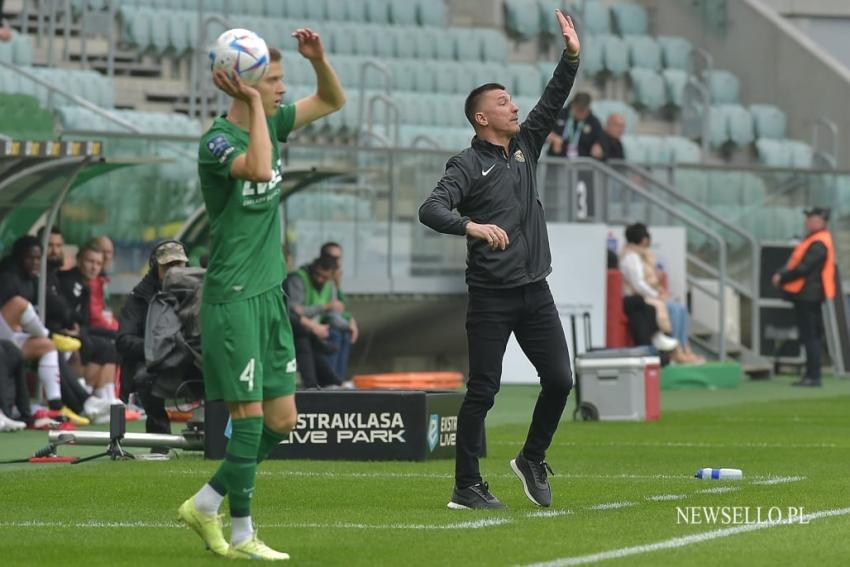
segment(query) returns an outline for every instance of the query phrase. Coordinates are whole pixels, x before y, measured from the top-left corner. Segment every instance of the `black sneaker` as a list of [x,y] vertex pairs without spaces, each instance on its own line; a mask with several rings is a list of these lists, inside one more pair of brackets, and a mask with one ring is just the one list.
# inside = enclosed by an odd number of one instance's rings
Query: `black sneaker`
[[803,387],[821,387],[822,385],[820,380],[815,380],[807,377],[803,377],[800,381],[792,383],[792,386]]
[[546,461],[538,463],[528,460],[521,452],[516,458],[510,461],[511,467],[517,476],[522,482],[525,494],[536,505],[548,508],[551,504],[551,492],[547,476],[547,473],[555,475]]
[[503,509],[507,507],[502,503],[493,495],[489,491],[489,486],[485,481],[462,489],[455,487],[451,499],[447,506],[451,509]]

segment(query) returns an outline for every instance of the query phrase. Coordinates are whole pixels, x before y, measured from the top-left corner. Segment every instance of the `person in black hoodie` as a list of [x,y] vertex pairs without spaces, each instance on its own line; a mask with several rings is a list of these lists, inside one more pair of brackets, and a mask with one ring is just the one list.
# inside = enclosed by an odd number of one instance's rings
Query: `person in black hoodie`
[[156,294],[162,290],[162,283],[168,270],[174,267],[185,267],[188,262],[187,252],[181,243],[174,241],[164,241],[152,250],[149,262],[150,269],[140,282],[135,286],[124,305],[119,316],[119,327],[116,346],[121,358],[122,389],[121,397],[126,400],[129,393],[135,391],[147,415],[145,432],[171,434],[170,423],[163,399],[156,396],[151,392],[152,383],[146,380],[139,384],[135,379],[139,370],[144,367],[145,361],[144,341],[145,333],[145,326],[149,304]]
[[468,253],[466,279],[469,288],[467,318],[470,369],[466,395],[458,415],[455,484],[449,508],[504,508],[503,504],[491,494],[480,473],[478,461],[483,449],[484,420],[500,387],[502,359],[512,332],[540,375],[541,388],[524,448],[510,464],[522,483],[526,496],[539,506],[551,506],[551,496],[544,459],[563,412],[572,383],[569,353],[559,315],[545,278],[551,273],[551,257],[545,220],[536,185],[536,168],[543,146],[572,87],[579,65],[579,37],[571,21],[558,10],[556,15],[567,46],[541,98],[521,125],[518,119],[518,109],[503,86],[491,82],[474,89],[466,99],[465,112],[476,133],[469,148],[447,161],[445,174],[419,210],[420,222],[439,232],[466,236]]

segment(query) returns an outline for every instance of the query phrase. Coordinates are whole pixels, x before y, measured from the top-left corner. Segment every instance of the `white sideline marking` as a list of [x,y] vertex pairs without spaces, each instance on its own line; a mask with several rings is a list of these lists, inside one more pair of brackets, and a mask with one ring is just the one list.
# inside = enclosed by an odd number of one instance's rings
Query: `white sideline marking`
[[[607,442],[603,443],[593,443],[593,447],[603,446],[616,447],[648,447],[671,448],[764,448],[768,449],[783,448],[818,449],[831,448],[850,448],[848,445],[840,445],[833,443],[778,443],[754,442],[737,444],[694,442]],[[590,447],[590,444],[571,442],[560,442],[551,444],[553,446],[576,447]],[[494,441],[489,444],[497,445],[516,446],[518,442],[500,441]]]
[[703,494],[717,494],[733,492],[740,490],[740,487],[724,486],[717,487],[711,488],[695,491],[698,493]]
[[803,476],[788,476],[786,477],[770,477],[766,479],[754,481],[752,484],[761,485],[771,485],[787,483],[801,481],[807,478]]
[[[525,567],[565,567],[588,564],[606,560],[615,559],[667,549],[681,548],[689,545],[726,537],[738,534],[800,522],[801,518],[788,518],[778,522],[766,522],[742,525],[681,537],[661,541],[655,543],[623,548],[580,556],[561,558],[550,561],[530,564]],[[843,508],[817,512],[804,515],[801,520],[808,521],[829,517],[841,516],[850,514],[850,508]]]
[[572,510],[542,510],[528,513],[526,517],[533,518],[546,518],[564,516],[572,514]]
[[[336,523],[327,524],[317,523],[264,523],[257,526],[265,528],[341,529],[386,530],[438,530],[479,529],[513,523],[511,519],[503,518],[493,518],[443,524],[382,524]],[[140,528],[167,529],[181,527],[182,523],[174,522],[116,521],[96,521],[74,522],[25,520],[17,521],[0,522],[0,528],[71,528],[75,529],[86,528],[95,529]]]
[[608,510],[617,509],[634,506],[637,503],[628,501],[621,502],[617,502],[605,503],[598,504],[588,507],[588,509],[593,510]]
[[660,494],[662,495],[647,496],[646,499],[650,501],[669,501],[682,499],[687,498],[687,495],[681,494]]

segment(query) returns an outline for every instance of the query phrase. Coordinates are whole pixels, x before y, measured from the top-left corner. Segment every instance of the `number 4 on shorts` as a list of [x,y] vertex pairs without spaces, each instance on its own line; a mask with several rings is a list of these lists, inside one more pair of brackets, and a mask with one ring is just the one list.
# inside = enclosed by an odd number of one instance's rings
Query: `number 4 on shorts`
[[241,374],[239,378],[240,382],[247,382],[247,389],[249,392],[253,391],[254,385],[254,379],[255,359],[251,358],[248,364],[245,368]]

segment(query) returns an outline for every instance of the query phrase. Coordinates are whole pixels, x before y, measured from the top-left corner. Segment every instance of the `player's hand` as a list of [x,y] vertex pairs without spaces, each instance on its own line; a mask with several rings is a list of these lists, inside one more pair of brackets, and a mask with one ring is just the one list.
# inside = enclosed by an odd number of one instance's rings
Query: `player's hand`
[[349,323],[349,329],[351,333],[351,341],[350,339],[351,344],[355,344],[359,337],[359,328],[355,320],[351,319]]
[[298,42],[298,52],[304,57],[309,60],[319,60],[323,59],[325,55],[325,51],[319,34],[308,28],[300,28],[291,34]]
[[219,69],[213,71],[213,81],[217,88],[218,88],[233,98],[248,103],[253,99],[260,100],[259,92],[254,88],[241,81],[237,76],[231,78],[223,71]]
[[507,234],[503,229],[496,225],[490,224],[478,224],[470,221],[466,226],[466,232],[470,237],[480,239],[486,241],[492,250],[500,249],[504,251],[509,244],[509,238]]
[[324,340],[328,339],[330,329],[329,325],[325,324],[315,324],[312,330],[315,336],[320,339]]
[[577,55],[580,51],[580,42],[572,20],[569,16],[565,16],[560,10],[556,10],[556,17],[560,26],[563,37],[565,42],[567,53],[573,56]]

